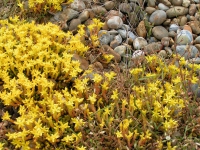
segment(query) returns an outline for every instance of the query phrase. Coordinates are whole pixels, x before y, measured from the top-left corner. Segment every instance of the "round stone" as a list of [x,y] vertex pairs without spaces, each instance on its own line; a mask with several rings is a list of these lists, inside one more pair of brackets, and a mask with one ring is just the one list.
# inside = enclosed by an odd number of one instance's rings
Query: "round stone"
[[115,5],[116,4],[112,1],[106,1],[105,4],[106,11],[107,9],[108,11],[113,9]]
[[139,50],[141,49],[148,44],[146,40],[142,37],[140,37],[136,38],[133,42],[133,45],[134,49]]
[[172,5],[177,6],[181,6],[183,2],[183,0],[173,0],[171,1]]
[[161,50],[158,54],[158,56],[163,57],[161,58],[166,58],[167,56],[167,52],[165,50]]
[[82,21],[80,22],[82,22],[86,21],[89,17],[89,11],[85,10],[87,11],[84,11],[80,14],[78,18]]
[[102,45],[106,45],[110,43],[111,39],[111,37],[110,33],[106,30],[100,30],[98,34],[98,36],[99,40]]
[[177,44],[180,45],[184,45],[189,44],[193,41],[193,37],[190,31],[186,30],[182,30],[178,33],[177,38]]
[[71,2],[71,8],[77,11],[81,11],[85,9],[85,3],[81,0],[74,0],[72,4]]
[[78,24],[79,26],[81,24],[81,20],[79,19],[74,19],[70,22],[69,29],[70,31],[75,30],[77,30]]
[[128,13],[131,12],[132,8],[131,5],[130,5],[127,3],[121,3],[119,6],[119,10],[124,13]]
[[138,57],[144,56],[144,52],[141,50],[138,50],[134,51],[132,55],[132,59],[133,59],[140,58]]
[[129,31],[128,32],[128,37],[132,39],[133,40],[135,40],[137,37],[133,32]]
[[120,34],[123,39],[125,39],[127,36],[127,31],[122,29],[119,29],[118,32]]
[[195,44],[200,44],[200,36],[198,36],[194,41]]
[[162,3],[159,3],[158,6],[159,9],[165,11],[169,9],[170,8]]
[[160,40],[164,37],[168,37],[168,33],[169,34],[167,30],[162,26],[155,26],[152,30],[152,32],[155,38],[158,38],[156,39]]
[[176,53],[177,53],[181,56],[183,56],[186,60],[197,57],[198,54],[199,56],[199,51],[198,50],[195,46],[191,45],[192,46],[188,45],[180,45],[176,46]]
[[109,20],[108,18],[107,24],[109,28],[114,29],[118,29],[122,27],[123,23],[122,19],[118,16],[112,16]]
[[167,10],[166,13],[168,18],[174,18],[172,17],[182,16],[188,14],[188,8],[187,8],[180,6],[177,6],[173,7]]
[[118,46],[113,50],[116,52],[121,56],[125,54],[126,52],[126,46],[122,45]]
[[183,0],[182,6],[187,8],[188,6],[189,8],[190,2],[191,4],[190,0]]
[[155,25],[160,25],[166,20],[167,16],[165,12],[166,11],[160,10],[156,10],[156,11],[152,13],[149,19],[149,21]]
[[179,26],[175,24],[171,24],[169,28],[169,32],[174,31],[176,32],[180,27]]

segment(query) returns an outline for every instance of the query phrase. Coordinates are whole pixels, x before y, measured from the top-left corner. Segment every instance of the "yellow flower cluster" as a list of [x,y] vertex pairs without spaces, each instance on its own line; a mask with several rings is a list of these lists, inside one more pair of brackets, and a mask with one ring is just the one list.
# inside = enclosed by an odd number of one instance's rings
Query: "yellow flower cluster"
[[[29,8],[34,10],[35,11],[42,12],[44,9],[44,11],[49,10],[60,10],[62,9],[61,4],[65,2],[65,0],[28,0],[28,4]],[[23,7],[23,4],[24,2],[20,0],[16,0],[18,1],[18,5],[21,9],[21,10],[25,9]],[[69,4],[73,2],[75,0],[67,0],[67,2],[65,3]]]
[[[84,99],[82,95],[87,89],[88,79],[81,80],[77,78],[80,72],[82,72],[79,61],[72,60],[73,54],[76,53],[82,56],[89,48],[82,43],[82,38],[85,33],[82,31],[74,35],[70,32],[66,33],[60,30],[58,26],[49,23],[45,25],[43,24],[27,23],[24,21],[19,21],[18,17],[15,17],[8,20],[0,20],[0,56],[1,60],[0,67],[0,78],[3,83],[3,89],[0,93],[0,100],[6,106],[11,106],[18,109],[18,112],[20,116],[13,120],[8,112],[5,112],[2,118],[15,124],[17,130],[7,133],[7,137],[16,148],[29,149],[47,149],[56,144],[61,142],[60,149],[68,146],[79,149],[86,149],[80,144],[79,144],[82,139],[82,135],[81,131],[85,124],[85,121],[81,118],[79,118],[75,111],[77,110]],[[74,81],[74,88],[70,87],[69,82]]]

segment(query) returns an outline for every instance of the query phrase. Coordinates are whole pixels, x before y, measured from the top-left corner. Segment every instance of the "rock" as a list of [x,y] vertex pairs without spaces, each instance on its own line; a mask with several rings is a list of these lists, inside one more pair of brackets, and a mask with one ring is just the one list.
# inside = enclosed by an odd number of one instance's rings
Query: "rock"
[[133,32],[129,31],[128,32],[128,37],[132,39],[133,40],[135,40],[137,37]]
[[127,38],[127,31],[122,29],[119,29],[118,32],[121,36],[123,39]]
[[81,0],[75,0],[71,3],[70,7],[75,10],[77,11],[81,11],[85,9],[85,3]]
[[179,45],[177,46],[176,47],[176,53],[177,53],[181,56],[185,58],[186,60],[197,57],[199,55],[199,51],[198,50],[195,46],[191,45],[192,46],[188,45]]
[[115,36],[113,41],[110,43],[110,47],[114,49],[115,47],[119,46],[122,42],[122,37],[120,35],[116,35],[118,36]]
[[167,56],[167,52],[165,50],[161,50],[160,52],[159,50],[158,56],[163,57],[161,58],[166,58]]
[[161,43],[159,42],[154,42],[152,43],[151,43],[145,46],[144,48],[144,52],[147,54],[156,54],[158,50],[159,52],[162,48],[163,47]]
[[81,20],[79,19],[74,19],[70,22],[69,29],[70,31],[75,30],[79,29],[78,28],[78,24],[79,26],[81,24]]
[[141,49],[148,44],[146,40],[142,37],[137,37],[133,42],[133,46],[135,50],[140,50]]
[[190,4],[189,9],[189,15],[194,16],[194,14],[195,14],[197,9],[195,4]]
[[151,43],[159,41],[154,37],[150,37],[148,41],[148,43]]
[[173,0],[171,1],[172,5],[177,6],[182,6],[183,0]]
[[149,19],[149,21],[155,25],[160,25],[166,20],[167,16],[165,12],[166,11],[160,10],[156,10],[156,11],[152,13]]
[[102,64],[103,63],[101,63],[97,61],[98,62],[93,63],[92,66],[93,70],[96,72],[97,71],[102,72],[104,68]]
[[182,6],[187,8],[187,6],[188,8],[190,4],[190,0],[183,0]]
[[86,10],[84,11],[80,14],[78,18],[82,21],[80,22],[83,22],[87,20],[88,20],[89,16],[90,16],[89,11]]
[[171,3],[167,0],[158,0],[158,2],[162,3],[167,6],[171,6]]
[[122,43],[120,43],[116,40],[114,40],[110,42],[110,47],[114,49],[115,48],[121,44]]
[[162,3],[159,3],[158,6],[159,9],[165,11],[169,9],[170,8]]
[[108,11],[113,9],[115,7],[115,3],[112,1],[106,1],[105,4],[106,11],[107,9]]
[[106,17],[106,21],[107,20],[114,16],[119,16],[121,19],[123,16],[123,14],[119,11],[114,10],[110,10],[107,15]]
[[166,19],[163,23],[164,26],[169,26],[171,22],[171,19]]
[[166,47],[164,48],[167,53],[168,57],[172,56],[173,53],[170,47]]
[[106,30],[100,30],[98,34],[98,39],[99,37],[100,44],[104,45],[108,45],[109,44],[111,40],[111,36],[109,32]]
[[200,57],[196,57],[196,58],[189,59],[188,62],[191,63],[200,64]]
[[156,5],[156,0],[148,0],[148,5],[147,3],[148,7],[155,7],[156,6],[155,3]]
[[124,13],[128,13],[127,14],[131,12],[132,11],[132,7],[127,3],[121,3],[119,6],[119,10]]
[[68,21],[72,19],[77,17],[79,14],[79,12],[74,10],[70,8],[66,8],[68,9],[64,9],[63,11],[59,16],[60,19],[62,19],[58,21],[60,21],[63,20],[67,22]]
[[187,22],[187,17],[186,16],[182,16],[179,23],[180,26],[184,26]]
[[187,30],[191,32],[189,33],[192,33],[192,30],[190,26],[186,25],[184,25],[183,30]]
[[169,37],[175,38],[174,37],[176,36],[176,32],[172,31],[169,32]]
[[107,11],[104,7],[95,5],[93,6],[92,7],[93,12],[97,15],[104,15],[108,12]]
[[200,50],[200,44],[195,44],[195,46],[198,50],[199,52]]
[[179,26],[175,24],[171,24],[169,28],[169,32],[174,31],[176,32],[180,27]]
[[200,37],[199,35],[196,39],[195,37],[194,44],[200,44]]
[[144,52],[141,50],[137,50],[135,51],[134,51],[132,55],[132,59],[137,59],[141,57],[144,57]]
[[173,7],[167,10],[166,13],[168,18],[173,18],[173,17],[186,15],[188,12],[188,8],[187,8],[180,6],[177,6]]
[[162,45],[166,47],[170,46],[169,45],[170,38],[168,37],[163,37],[161,40]]
[[147,14],[151,15],[155,10],[156,12],[156,9],[152,7],[146,7],[145,12],[147,12]]
[[145,38],[147,34],[147,31],[146,30],[144,21],[141,21],[136,29],[136,32],[139,37],[141,37]]
[[189,23],[189,24],[192,29],[192,31],[193,33],[198,35],[199,33],[200,35],[200,21],[193,21]]
[[122,41],[122,36],[121,38],[120,34],[119,34],[115,36],[114,39],[115,40],[119,42],[121,45]]
[[114,56],[114,60],[116,60],[118,62],[122,61],[121,60],[121,56],[110,47],[111,46],[106,45],[102,45],[102,49],[109,54],[110,54]]
[[155,37],[159,40],[160,40],[164,37],[168,37],[168,31],[162,26],[155,26],[152,30],[152,32],[154,36]]
[[129,25],[123,24],[121,28],[122,29],[128,31],[131,29]]
[[182,30],[180,31],[182,32],[178,33],[177,38],[177,43],[178,45],[182,45],[191,44],[193,40],[193,37],[190,31],[186,30]]
[[89,62],[84,58],[78,55],[79,54],[74,54],[72,58],[72,60],[75,60],[80,62],[80,68],[83,70],[87,70],[89,66]]
[[125,54],[126,52],[126,46],[122,45],[118,46],[113,50],[116,52],[121,56]]
[[108,18],[107,24],[110,29],[117,29],[121,28],[123,23],[122,19],[118,16],[115,16],[111,17],[109,20]]

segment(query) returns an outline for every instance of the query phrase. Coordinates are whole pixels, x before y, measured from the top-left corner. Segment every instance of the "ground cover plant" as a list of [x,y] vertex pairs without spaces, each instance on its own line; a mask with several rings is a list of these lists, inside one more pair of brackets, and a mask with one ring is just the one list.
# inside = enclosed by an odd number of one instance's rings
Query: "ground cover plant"
[[[192,64],[188,64],[183,57],[175,54],[167,60],[155,54],[145,56],[143,61],[128,69],[121,70],[111,55],[99,53],[102,52],[102,48],[97,39],[97,33],[104,24],[96,17],[88,28],[90,31],[90,43],[89,47],[84,40],[86,36],[84,24],[80,26],[78,31],[75,35],[71,32],[64,32],[57,26],[51,23],[38,24],[41,20],[31,21],[27,18],[29,15],[21,14],[23,1],[17,3],[5,0],[3,5],[6,6],[12,3],[13,13],[0,20],[0,101],[1,114],[0,133],[0,149],[22,149],[26,150],[31,149],[75,149],[79,150],[90,149],[104,150],[115,149],[123,150],[124,149],[155,149],[159,150],[164,149],[170,150],[179,149],[197,149],[200,144],[200,109],[199,100],[191,90],[192,84],[199,82],[199,73],[200,65]],[[80,63],[72,58],[75,53],[84,57],[91,52],[95,52],[100,54],[103,61],[108,66],[107,70],[100,72],[96,72],[91,68],[84,70],[80,68]],[[56,10],[58,5],[64,1],[58,1],[55,6],[48,3],[38,3],[34,4],[40,8],[37,10],[29,10],[40,14],[45,12],[45,6],[49,9]],[[19,15],[15,16],[15,11]]]

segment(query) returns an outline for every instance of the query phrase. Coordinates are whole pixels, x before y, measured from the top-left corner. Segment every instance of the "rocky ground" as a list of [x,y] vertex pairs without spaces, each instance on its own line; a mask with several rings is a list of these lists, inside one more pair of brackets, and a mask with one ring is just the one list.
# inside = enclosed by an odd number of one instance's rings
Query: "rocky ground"
[[[149,54],[156,53],[165,59],[169,59],[172,54],[179,54],[185,58],[188,62],[200,63],[200,58],[199,54],[200,48],[200,0],[157,0],[159,1],[151,0],[134,0],[120,1],[118,0],[114,1],[102,0],[100,1],[76,0],[69,6],[63,5],[63,11],[50,14],[54,15],[50,20],[50,21],[61,26],[62,29],[66,31],[68,30],[76,32],[78,25],[82,24],[89,25],[94,17],[100,18],[105,24],[102,30],[99,31],[98,35],[103,51],[107,51],[115,56],[115,60],[120,64],[121,68],[134,66],[134,60],[135,60]],[[95,56],[90,53],[88,60],[84,60],[84,64],[98,64],[97,67],[103,69],[101,63],[92,61]],[[196,85],[194,90],[198,90]],[[199,95],[200,91],[198,91]]]

